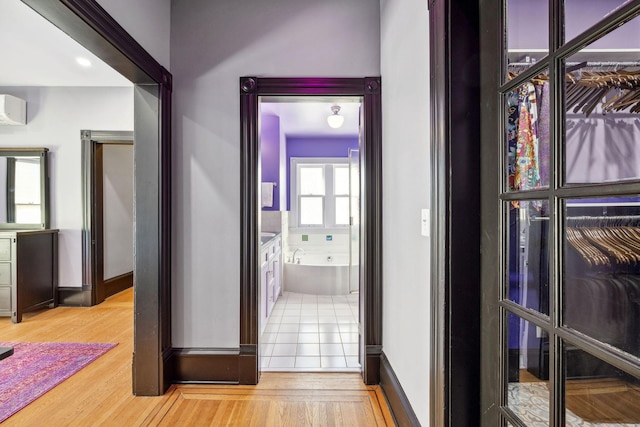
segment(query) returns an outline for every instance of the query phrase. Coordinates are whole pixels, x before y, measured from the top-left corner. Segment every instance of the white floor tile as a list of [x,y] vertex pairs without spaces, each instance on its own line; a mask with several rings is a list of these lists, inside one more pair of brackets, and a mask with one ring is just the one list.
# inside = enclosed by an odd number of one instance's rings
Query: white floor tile
[[295,365],[295,357],[271,357],[269,364],[270,369],[271,368],[293,368]]
[[295,364],[295,368],[320,368],[321,364],[320,357],[316,356],[305,356],[301,357],[296,357]]
[[292,356],[296,355],[297,344],[293,343],[288,343],[284,344],[275,344],[271,356],[273,357]]
[[359,358],[356,356],[346,356],[346,359],[347,367],[354,367],[352,368],[360,367]]
[[354,344],[348,343],[344,344],[343,343],[344,354],[348,356],[358,356],[359,352],[358,344],[352,343]]
[[357,324],[349,323],[340,323],[339,325],[338,323],[339,329],[341,333],[347,332],[356,333],[358,332],[358,326]]
[[264,333],[261,338],[261,342],[264,343],[275,343],[277,335],[278,334],[272,333]]
[[329,343],[322,343],[324,344],[320,344],[320,354],[323,356],[329,356],[344,355],[344,351],[342,345],[343,344]]
[[269,323],[265,326],[264,333],[277,333],[280,326],[280,324],[278,323]]
[[303,344],[298,344],[296,352],[296,356],[320,356],[320,345],[316,343],[315,344],[309,343],[301,343]]
[[297,341],[298,333],[293,332],[295,333],[278,333],[276,337],[275,343],[279,344],[286,343],[297,343]]
[[298,341],[297,341],[299,344],[304,343],[313,343],[318,344],[320,343],[319,334],[317,333],[300,333],[298,336]]
[[262,344],[261,349],[261,355],[263,356],[270,357],[272,354],[275,344],[271,343],[269,344]]
[[317,324],[313,324],[310,323],[306,324],[299,324],[299,330],[298,328],[299,333],[318,333],[319,331],[319,325]]
[[347,366],[344,356],[321,356],[321,366],[324,368],[346,368]]
[[300,319],[300,316],[283,316],[281,322],[282,323],[299,323]]
[[318,322],[318,317],[316,316],[304,316],[304,315],[300,317],[300,324],[317,324]]
[[344,324],[350,324],[355,323],[355,319],[351,316],[350,315],[348,316],[337,316],[337,323]]
[[320,334],[321,333],[336,333],[340,332],[340,330],[338,324],[319,324],[318,326]]
[[318,318],[318,323],[337,323],[337,318],[334,316],[323,315],[319,315]]
[[337,333],[319,333],[320,343],[341,343],[342,339],[341,334]]
[[352,333],[348,332],[346,333],[342,333],[340,334],[342,342],[343,343],[353,343],[357,344],[358,342],[358,333]]
[[278,332],[283,333],[297,333],[299,330],[299,324],[293,323],[284,323],[279,325],[279,328]]

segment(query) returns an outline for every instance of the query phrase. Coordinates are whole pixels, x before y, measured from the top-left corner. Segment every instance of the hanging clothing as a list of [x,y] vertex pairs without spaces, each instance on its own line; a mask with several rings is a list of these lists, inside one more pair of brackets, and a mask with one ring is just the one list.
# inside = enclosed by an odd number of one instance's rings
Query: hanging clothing
[[518,97],[519,101],[519,111],[516,155],[517,157],[515,177],[515,190],[528,190],[535,189],[540,187],[540,181],[538,151],[538,131],[537,127],[538,116],[535,86],[528,82],[521,86]]

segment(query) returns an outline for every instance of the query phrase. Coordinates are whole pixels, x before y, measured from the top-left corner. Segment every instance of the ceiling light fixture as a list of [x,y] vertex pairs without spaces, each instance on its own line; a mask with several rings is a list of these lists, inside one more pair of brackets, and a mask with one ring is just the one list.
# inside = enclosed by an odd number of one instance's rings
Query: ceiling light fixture
[[330,127],[335,129],[339,128],[343,125],[344,121],[344,116],[342,116],[338,114],[341,108],[340,106],[336,105],[335,105],[331,107],[331,110],[333,114],[327,117],[327,121]]
[[92,64],[90,60],[83,57],[77,57],[76,60],[77,63],[81,66],[86,68],[91,67]]

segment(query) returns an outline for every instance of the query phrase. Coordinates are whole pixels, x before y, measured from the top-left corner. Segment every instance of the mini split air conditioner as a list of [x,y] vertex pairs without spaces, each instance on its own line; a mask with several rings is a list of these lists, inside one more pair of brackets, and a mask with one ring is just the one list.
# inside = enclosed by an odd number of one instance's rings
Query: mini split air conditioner
[[9,95],[0,94],[0,125],[26,125],[26,101],[22,99]]

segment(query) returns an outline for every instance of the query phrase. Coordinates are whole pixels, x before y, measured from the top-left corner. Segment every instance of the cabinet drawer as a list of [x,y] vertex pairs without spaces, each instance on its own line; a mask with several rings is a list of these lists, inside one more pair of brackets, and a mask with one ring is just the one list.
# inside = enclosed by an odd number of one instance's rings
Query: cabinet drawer
[[0,238],[0,261],[11,261],[11,238]]
[[11,311],[11,287],[6,287],[0,286],[0,312],[5,312],[4,315],[10,315]]
[[2,285],[9,286],[12,284],[11,281],[11,263],[0,263],[0,286]]

